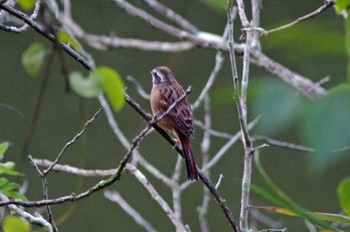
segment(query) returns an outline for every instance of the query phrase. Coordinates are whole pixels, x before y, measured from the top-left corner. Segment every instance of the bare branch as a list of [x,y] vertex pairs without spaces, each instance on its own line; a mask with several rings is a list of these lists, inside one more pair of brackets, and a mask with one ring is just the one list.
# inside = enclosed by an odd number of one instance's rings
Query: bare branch
[[192,106],[192,109],[195,110],[198,108],[201,102],[208,93],[210,89],[213,85],[216,78],[220,70],[221,70],[224,59],[221,51],[218,51],[215,58],[215,64],[214,68],[211,73],[205,86],[202,90],[200,94],[195,102]]
[[289,28],[299,23],[312,18],[323,12],[335,4],[335,1],[333,0],[325,0],[323,5],[314,11],[304,16],[298,18],[294,21],[285,25],[269,30],[264,32],[265,35],[278,31]]
[[197,33],[198,31],[198,29],[192,24],[187,20],[180,15],[175,12],[171,9],[156,0],[142,0],[145,2],[154,10],[163,15],[177,24],[185,30],[186,30],[192,33]]
[[93,122],[94,122],[97,117],[102,110],[101,107],[93,116],[91,119],[86,122],[81,131],[74,136],[72,140],[65,144],[61,151],[55,160],[52,165],[45,170],[43,172],[43,176],[46,176],[52,169],[54,165],[58,163],[58,162],[62,156],[66,149],[76,142],[76,141],[84,132],[89,125]]
[[138,224],[143,227],[146,231],[151,232],[156,232],[156,231],[152,225],[146,220],[144,219],[140,213],[136,211],[133,207],[129,205],[127,201],[123,199],[123,197],[116,191],[111,191],[107,190],[105,191],[104,192],[104,196],[109,200],[118,204],[119,204],[120,207]]
[[184,225],[179,221],[174,213],[167,203],[159,194],[143,174],[143,173],[134,167],[133,167],[129,169],[131,170],[130,171],[135,177],[145,188],[150,194],[154,200],[158,203],[169,218],[175,226],[178,231],[185,232],[187,231]]
[[[220,194],[215,187],[210,181],[202,172],[197,166],[197,170],[200,178],[205,185],[215,198],[216,200],[219,204],[222,209],[223,212],[230,223],[231,226],[235,232],[240,231],[238,224],[232,213],[229,208],[225,200],[225,199],[222,198]],[[125,94],[126,100],[130,106],[132,106],[144,119],[148,121],[150,120],[150,116],[142,109],[140,105],[135,102],[129,95]],[[155,124],[153,124],[153,127],[173,146],[175,145],[175,141],[162,129]],[[179,154],[183,156],[183,153],[181,149],[177,146],[175,148]]]
[[[36,217],[25,211],[19,207],[18,207],[14,205],[8,205],[8,209],[9,208],[17,215],[31,224],[39,226],[45,229],[46,231],[53,232],[53,228],[52,228],[51,224],[42,217],[38,216],[39,217]],[[10,201],[10,199],[0,192],[0,198],[1,202],[6,202]]]

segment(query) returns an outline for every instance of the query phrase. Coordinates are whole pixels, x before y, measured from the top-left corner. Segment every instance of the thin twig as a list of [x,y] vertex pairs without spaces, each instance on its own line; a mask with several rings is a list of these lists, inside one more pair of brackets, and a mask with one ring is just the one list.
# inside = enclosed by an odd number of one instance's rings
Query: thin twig
[[200,94],[195,102],[192,106],[193,111],[197,109],[204,98],[206,96],[213,85],[216,78],[220,70],[221,70],[224,59],[224,58],[221,51],[218,51],[215,58],[215,64],[214,68],[211,73],[205,86],[202,90]]
[[76,142],[76,140],[80,138],[80,137],[85,131],[90,124],[95,121],[95,120],[99,114],[102,110],[101,107],[93,116],[93,117],[86,122],[80,132],[75,135],[72,140],[71,140],[67,143],[63,147],[58,155],[52,165],[45,170],[43,171],[43,175],[45,176],[51,171],[55,164],[59,163],[58,162],[61,158],[63,154],[66,150],[69,147]]
[[[3,30],[9,32],[20,33],[25,31],[29,28],[29,24],[26,24],[26,23],[22,26],[21,27],[9,26],[3,25],[1,21],[0,24],[0,30]],[[37,0],[35,4],[35,7],[32,14],[28,17],[32,20],[36,19],[40,10],[41,6],[41,0]],[[9,5],[11,4],[6,4]]]
[[116,203],[138,224],[146,230],[146,231],[151,232],[156,232],[156,230],[147,220],[143,218],[141,214],[138,212],[131,206],[128,203],[117,191],[112,191],[106,190],[105,192],[104,190],[104,195],[108,200]]
[[13,112],[17,115],[22,119],[25,121],[27,120],[26,117],[23,112],[16,108],[10,105],[3,103],[0,102],[0,108],[3,108],[11,112]]
[[[35,163],[31,155],[28,156],[30,162],[34,167],[38,173],[40,177],[42,183],[43,199],[45,200],[49,199],[48,196],[48,183],[45,175],[44,174]],[[55,223],[53,219],[52,211],[50,205],[46,205],[46,209],[48,217],[48,220],[52,226],[54,232],[57,232],[58,230]]]
[[294,21],[285,25],[269,30],[264,32],[263,34],[265,35],[278,31],[289,28],[299,23],[312,18],[316,16],[335,4],[335,1],[333,0],[325,0],[323,5],[314,11],[308,14],[298,18]]
[[295,150],[307,152],[314,152],[315,150],[315,149],[307,147],[300,145],[287,142],[276,140],[265,136],[261,136],[259,134],[258,136],[254,136],[253,140],[256,141],[262,140],[271,145],[274,146],[285,148],[293,150]]
[[[205,184],[207,188],[211,193],[222,209],[222,210],[229,222],[231,226],[235,232],[239,232],[240,230],[237,222],[231,211],[228,206],[225,200],[220,194],[213,184],[210,181],[202,172],[197,166],[197,171],[201,180]],[[144,111],[140,105],[132,99],[129,95],[125,94],[125,96],[126,100],[131,107],[132,107],[147,121],[151,120],[150,115]],[[171,136],[168,135],[165,131],[155,124],[153,124],[154,129],[158,131],[174,148],[175,143]],[[182,156],[183,156],[183,152],[177,145],[175,148],[178,153]]]
[[[144,136],[150,128],[150,123],[133,139],[132,145],[128,151],[122,159],[119,164],[113,175],[108,178],[109,179],[102,180],[98,183],[89,189],[77,195],[73,194],[53,199],[34,201],[11,200],[5,201],[0,201],[0,206],[11,205],[19,205],[25,207],[39,207],[49,205],[61,204],[66,202],[71,201],[71,202],[83,199],[100,190],[109,186],[115,182],[120,179],[123,171],[133,152],[138,146],[139,142],[144,138]],[[50,167],[55,167],[51,165]]]
[[150,95],[147,93],[146,92],[141,85],[137,79],[129,75],[126,78],[127,80],[131,82],[135,85],[136,89],[140,96],[147,100],[150,100]]
[[[240,221],[240,228],[243,232],[248,230],[248,217],[249,203],[250,187],[252,168],[252,156],[253,144],[249,134],[249,131],[247,123],[247,102],[246,104],[249,75],[250,53],[251,49],[251,45],[253,37],[253,32],[246,32],[246,41],[244,50],[243,61],[243,67],[241,83],[241,90],[239,91],[237,82],[238,78],[237,72],[237,68],[233,46],[233,40],[234,36],[233,31],[233,11],[230,7],[228,10],[228,23],[231,25],[230,30],[229,42],[231,65],[232,73],[232,77],[234,85],[235,96],[235,102],[237,109],[241,131],[243,147],[244,147],[244,168],[242,180],[241,206]],[[247,19],[244,9],[244,2],[241,0],[237,0],[238,11],[241,21],[243,27],[248,27],[250,24]]]
[[[315,83],[305,77],[298,74],[290,70],[279,63],[271,59],[261,52],[255,49],[251,51],[251,62],[256,65],[265,69],[269,72],[275,75],[299,91],[305,96],[311,99],[318,98],[325,95],[328,92],[320,86],[315,86]],[[209,36],[204,33],[198,33],[187,38],[191,44],[205,48],[217,49],[227,51],[229,50],[227,44],[223,43],[220,37],[213,35]],[[40,24],[31,19],[25,14],[11,7],[4,4],[0,4],[0,8],[8,12],[18,18],[24,21],[42,35],[53,42],[57,39],[51,34],[44,30]],[[93,62],[80,54],[66,44],[60,43],[60,47],[68,54],[87,69],[90,70],[94,67]],[[232,44],[234,51],[238,54],[242,54],[244,49],[245,45]],[[177,30],[170,33],[177,37],[182,35],[182,31]]]
[[[31,224],[39,226],[45,229],[46,231],[53,232],[53,229],[50,223],[40,216],[34,216],[20,208],[14,205],[8,205],[8,208],[10,208],[12,212],[13,212]],[[0,198],[1,202],[6,202],[10,200],[10,199],[0,192]]]
[[[210,100],[209,95],[205,95],[204,100],[204,123],[205,125],[203,133],[203,137],[201,145],[202,161],[202,167],[206,165],[208,163],[209,159],[209,152],[211,143],[210,130],[212,122],[211,119],[211,113]],[[209,224],[207,215],[208,213],[209,203],[211,199],[210,196],[208,189],[203,186],[203,196],[202,203],[200,207],[198,207],[198,217],[201,229],[202,232],[209,232]],[[202,171],[206,174],[204,175],[211,176],[208,174],[210,174],[209,170],[205,170],[207,171]]]
[[156,0],[142,0],[145,2],[154,10],[158,12],[160,14],[166,17],[174,22],[184,29],[194,34],[198,32],[198,30],[196,27],[183,17],[175,12],[173,10],[161,3]]
[[172,222],[178,231],[182,232],[186,232],[187,231],[184,225],[179,221],[174,213],[167,203],[159,194],[156,190],[150,183],[147,179],[145,175],[142,175],[144,174],[134,167],[130,168],[130,171],[134,176],[145,188],[150,194],[154,200],[158,203],[169,218]]

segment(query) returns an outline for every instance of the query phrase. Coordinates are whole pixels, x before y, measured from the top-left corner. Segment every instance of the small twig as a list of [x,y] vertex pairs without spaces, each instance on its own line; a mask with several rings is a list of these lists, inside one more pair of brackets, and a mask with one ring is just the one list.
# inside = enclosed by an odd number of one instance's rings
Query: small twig
[[[38,173],[40,177],[42,184],[43,199],[46,200],[48,199],[48,183],[45,175],[44,174],[35,163],[31,155],[28,156],[30,162],[34,167]],[[50,205],[47,205],[46,208],[47,213],[48,217],[48,220],[52,226],[54,232],[57,232],[58,230],[53,219],[53,217]]]
[[26,117],[23,112],[10,105],[3,103],[0,102],[0,108],[3,108],[11,112],[13,112],[17,115],[22,119],[25,121],[27,120]]
[[264,224],[271,228],[280,228],[284,225],[280,222],[276,221],[269,217],[265,215],[258,210],[253,206],[250,206],[250,214],[253,218],[259,222]]
[[143,174],[143,173],[134,167],[130,167],[130,171],[134,176],[145,188],[150,194],[154,200],[158,203],[177,229],[177,231],[183,232],[187,231],[184,225],[179,221],[174,213],[167,203],[159,194]]
[[[240,219],[240,228],[243,232],[248,230],[248,214],[249,206],[250,186],[252,171],[252,157],[253,143],[250,137],[247,122],[247,95],[249,75],[249,69],[251,48],[253,37],[253,32],[246,32],[246,40],[243,57],[243,67],[241,83],[241,89],[239,92],[237,81],[238,81],[237,68],[233,45],[233,40],[234,36],[233,31],[233,10],[229,7],[227,20],[230,25],[229,47],[232,73],[235,95],[235,102],[237,109],[241,131],[243,147],[244,147],[244,167],[242,181],[241,206]],[[247,19],[244,9],[244,4],[243,0],[237,0],[238,12],[243,27],[249,27],[250,25]],[[257,2],[253,0],[252,4],[257,4]]]
[[220,173],[219,178],[215,186],[216,189],[218,189],[221,184],[222,180],[223,180],[224,176],[225,175],[221,174]]
[[55,164],[59,163],[58,162],[61,158],[63,154],[66,150],[69,147],[76,142],[76,141],[84,132],[91,123],[94,122],[97,117],[102,110],[101,107],[93,116],[93,117],[86,122],[83,127],[81,131],[74,136],[72,140],[65,144],[56,158],[52,165],[45,170],[43,172],[43,176],[47,176],[47,174],[51,171]]
[[213,35],[208,39],[201,38],[206,35],[200,36],[201,34],[195,35],[184,30],[179,29],[156,18],[145,11],[132,5],[124,0],[112,0],[118,7],[128,13],[129,15],[137,17],[143,20],[149,24],[153,27],[171,35],[182,40],[186,40],[190,41],[195,44],[216,49],[221,50],[225,49],[226,47],[225,43],[221,41],[221,37],[217,36],[214,40]]
[[[53,166],[53,170],[55,171],[59,171],[69,173],[86,177],[103,177],[110,176],[117,171],[116,169],[102,170],[94,169],[96,170],[91,170],[83,169],[75,167],[68,165],[57,164]],[[53,165],[53,161],[51,161],[44,159],[33,159],[33,162],[37,165],[45,167],[49,167]]]
[[156,178],[162,182],[167,186],[171,188],[172,186],[172,180],[166,176],[151,164],[142,156],[139,156],[139,160],[138,161],[140,165],[144,168]]
[[[311,99],[317,98],[325,95],[327,91],[319,86],[315,86],[315,83],[305,77],[298,74],[290,70],[279,63],[273,60],[254,48],[251,52],[252,59],[249,61],[265,69],[269,72],[275,75],[299,91],[305,96]],[[184,43],[190,43],[186,45],[193,47],[194,45],[206,48],[217,49],[225,51],[229,50],[227,44],[222,42],[217,35],[218,39],[213,39],[213,36],[201,36],[202,34],[194,35],[187,38],[190,42],[181,42]],[[17,10],[10,6],[6,6],[6,4],[1,4],[0,8],[8,12],[18,18],[24,21],[37,31],[39,33],[54,43],[57,39],[51,34],[44,30],[40,24],[31,19],[25,14]],[[80,54],[66,44],[60,43],[60,47],[69,55],[88,70],[90,70],[94,67],[93,62]],[[245,45],[232,44],[234,51],[238,54],[242,54]],[[186,39],[181,30],[177,30],[172,33],[176,37],[180,36]],[[174,48],[175,51],[180,48]],[[188,51],[188,48],[183,49]],[[161,45],[159,49],[162,49]],[[154,49],[157,49],[155,46]]]
[[156,230],[147,220],[143,218],[141,214],[138,212],[131,206],[128,203],[117,191],[111,191],[108,190],[104,191],[104,196],[110,201],[117,203],[133,220],[147,231],[150,232],[156,232]]
[[174,22],[184,29],[194,34],[198,32],[198,29],[192,24],[187,20],[180,15],[175,12],[174,11],[163,4],[155,0],[142,0],[145,2],[154,10],[158,12],[160,14],[166,17]]
[[191,93],[192,89],[192,88],[190,85],[185,91],[185,93],[170,105],[168,109],[163,113],[159,115],[155,115],[150,122],[152,124],[154,124],[160,121],[161,120],[173,110],[176,106],[178,104],[186,98],[189,93]]
[[84,41],[92,47],[96,49],[105,50],[116,48],[121,48],[138,49],[144,51],[151,51],[172,53],[176,53],[181,52],[188,51],[194,48],[196,46],[192,43],[187,41],[173,42],[150,41],[138,39],[128,38],[124,38],[113,36],[86,34],[84,33],[83,35],[76,34],[77,37]]
[[[211,142],[210,130],[212,123],[211,117],[211,113],[210,100],[209,95],[205,95],[204,100],[204,123],[205,123],[203,131],[203,137],[201,145],[202,161],[202,167],[206,165],[208,163],[209,159],[209,153]],[[209,224],[207,215],[208,213],[209,203],[211,199],[209,190],[203,186],[203,196],[202,203],[200,207],[198,207],[198,216],[201,229],[202,232],[209,232]],[[205,171],[204,170],[205,175],[209,176],[210,174],[209,170]]]
[[[133,139],[131,146],[127,153],[123,157],[114,173],[108,179],[102,180],[98,183],[89,189],[77,195],[73,194],[61,197],[55,199],[51,199],[35,201],[10,200],[6,201],[1,201],[0,206],[11,205],[20,205],[24,207],[39,207],[48,205],[52,205],[64,203],[70,201],[72,202],[83,199],[100,190],[109,186],[118,180],[119,180],[126,165],[134,151],[138,146],[140,142],[144,137],[152,126],[149,122],[146,127]],[[50,167],[52,168],[56,165],[52,165]],[[54,161],[53,164],[57,164]]]
[[150,100],[150,95],[147,93],[146,92],[138,81],[138,80],[133,77],[129,75],[126,78],[127,80],[131,82],[135,85],[136,89],[140,96],[147,100]]
[[[233,136],[231,136],[231,139],[223,146],[220,149],[214,156],[206,165],[202,167],[203,172],[204,171],[211,168],[218,163],[218,162],[227,151],[242,137],[241,131],[239,131]],[[248,124],[248,129],[250,130],[257,124],[258,120],[258,118]]]
[[[221,132],[213,129],[211,127],[208,131],[210,135],[221,138],[231,139],[233,136],[234,135],[225,132]],[[204,123],[199,120],[195,119],[194,121],[194,125],[204,130],[205,128],[205,127]]]
[[293,150],[296,150],[308,152],[314,152],[315,150],[315,149],[307,147],[300,145],[287,142],[277,140],[264,136],[257,135],[259,136],[254,136],[254,138],[253,138],[255,141],[262,140],[269,144],[273,146],[276,146]]
[[[20,33],[25,31],[29,28],[29,24],[26,24],[26,22],[23,26],[19,27],[11,26],[7,26],[3,25],[0,21],[0,30],[3,30],[9,32]],[[33,20],[37,17],[41,7],[41,0],[37,0],[35,6],[33,13],[28,17],[32,20]],[[3,4],[2,2],[1,4]]]
[[[8,208],[23,219],[30,223],[31,224],[39,226],[45,229],[46,231],[53,232],[53,229],[51,224],[42,217],[40,216],[34,216],[20,208],[14,205],[8,205]],[[0,198],[1,202],[5,202],[10,201],[10,199],[0,192]]]
[[182,218],[182,214],[181,195],[182,191],[179,185],[179,181],[180,177],[182,164],[183,164],[181,156],[178,156],[177,161],[175,167],[174,173],[172,177],[172,184],[171,188],[173,204],[174,214],[178,221],[182,223],[183,223]]
[[213,85],[216,78],[219,72],[222,68],[224,58],[221,51],[218,51],[215,58],[215,64],[214,68],[211,73],[205,86],[202,90],[200,94],[195,102],[192,106],[193,111],[197,109],[204,98],[206,96]]
[[325,0],[323,5],[314,11],[304,16],[298,18],[294,21],[285,25],[281,26],[277,28],[272,29],[264,32],[264,36],[265,35],[278,31],[289,28],[299,23],[312,18],[316,16],[335,4],[335,1],[333,0]]
[[[215,198],[215,199],[218,203],[222,209],[223,212],[230,223],[231,226],[235,232],[239,232],[240,230],[237,222],[227,204],[215,187],[210,181],[202,172],[197,166],[197,171],[201,180],[205,184],[207,188]],[[125,96],[127,103],[137,111],[146,121],[150,121],[150,117],[149,114],[144,111],[141,106],[132,99],[129,95],[125,94]],[[151,125],[173,146],[175,145],[175,143],[171,136],[158,126],[156,124]],[[175,148],[178,153],[183,156],[183,152],[177,145]]]

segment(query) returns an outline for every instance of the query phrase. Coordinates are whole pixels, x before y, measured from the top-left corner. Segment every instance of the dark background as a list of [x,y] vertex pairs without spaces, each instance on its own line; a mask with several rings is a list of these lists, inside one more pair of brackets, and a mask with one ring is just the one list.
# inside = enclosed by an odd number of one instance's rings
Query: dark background
[[[38,200],[42,198],[40,179],[26,158],[21,153],[35,105],[42,78],[29,78],[21,65],[21,53],[33,42],[39,41],[49,48],[51,44],[30,28],[26,33],[17,34],[0,31],[0,102],[8,104],[23,112],[27,120],[22,119],[12,112],[0,108],[0,141],[10,141],[11,145],[5,158],[16,162],[19,171],[27,175],[18,181],[29,180],[27,195],[30,200]],[[332,8],[315,18],[283,31],[261,38],[263,52],[292,70],[316,81],[329,75],[332,80],[324,85],[328,89],[346,80],[346,56],[345,52],[343,22]],[[107,51],[97,51],[83,44],[86,50],[91,53],[97,65],[109,66],[119,71],[125,82],[128,93],[149,112],[149,102],[138,96],[132,83],[125,80],[126,75],[133,75],[148,92],[151,87],[150,70],[159,65],[169,66],[184,87],[192,85],[193,91],[189,98],[193,102],[200,92],[210,74],[215,62],[215,51],[197,48],[188,52],[171,54],[155,52],[146,52],[129,49],[118,49]],[[310,173],[308,158],[310,154],[272,147],[261,151],[262,164],[277,185],[295,201],[312,211],[338,213],[340,209],[337,199],[336,188],[341,179],[349,173],[349,157],[327,168],[324,173],[317,175]],[[96,99],[86,100],[65,92],[63,78],[55,58],[40,116],[29,151],[33,157],[53,160],[68,141],[76,134],[100,106]],[[89,34],[108,34],[112,31],[119,37],[153,40],[175,41],[171,37],[150,27],[145,23],[126,14],[109,1],[77,1],[72,1],[73,17]],[[53,207],[53,213],[56,220],[75,204],[77,208],[71,217],[58,226],[61,231],[144,231],[119,206],[106,200],[100,192],[76,203],[67,203]],[[82,138],[66,151],[61,163],[89,169],[106,169],[115,168],[126,151],[114,136],[103,113],[88,129]],[[213,128],[235,134],[239,127],[231,91],[226,87],[232,85],[228,54],[225,54],[224,67],[211,92]],[[109,188],[118,190],[126,200],[142,214],[158,231],[174,231],[173,226],[157,204],[136,180],[129,175],[124,175],[121,180]],[[222,172],[225,177],[220,190],[236,217],[239,217],[243,153],[242,145],[238,142],[212,170],[211,178],[214,183]],[[275,1],[262,1],[261,26],[268,29],[285,24],[318,8],[324,1]],[[192,1],[162,1],[202,30],[221,35],[226,22],[226,13],[218,13],[198,0]],[[176,160],[176,154],[160,136],[154,133],[141,142],[140,151],[150,162],[166,174],[171,176]],[[82,178],[59,172],[49,176],[49,194],[51,198],[82,191],[98,182],[98,178]],[[201,203],[202,185],[199,181],[183,193],[183,220],[190,225],[192,231],[199,231],[196,209]],[[127,104],[115,117],[130,141],[146,124]],[[212,199],[208,216],[211,231],[231,231],[217,203]],[[270,136],[290,142],[303,143],[298,136],[298,122],[297,121]],[[296,218],[268,215],[282,222],[291,231],[306,231],[304,223]],[[250,83],[266,78],[277,78],[253,65],[250,74]],[[146,172],[149,179],[163,197],[171,204],[171,193]],[[65,55],[68,71],[87,72],[75,61]],[[221,140],[213,139],[210,151],[213,156],[225,142]],[[202,131],[197,129],[194,151],[199,154]],[[252,205],[269,205],[264,200],[252,194]],[[262,184],[261,179],[254,168],[253,173],[253,184]],[[131,2],[145,9],[144,3]],[[240,23],[236,20],[235,28],[241,28]],[[258,115],[250,114],[248,118],[253,119]],[[236,42],[241,33],[237,29]],[[202,115],[202,108],[195,115]],[[267,228],[261,224],[260,229]]]

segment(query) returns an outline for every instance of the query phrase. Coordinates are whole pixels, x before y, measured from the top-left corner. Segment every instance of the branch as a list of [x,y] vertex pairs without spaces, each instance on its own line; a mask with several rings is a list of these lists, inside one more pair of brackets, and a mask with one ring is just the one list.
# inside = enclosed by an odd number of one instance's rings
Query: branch
[[[236,232],[240,230],[237,222],[229,208],[226,202],[215,187],[210,181],[202,172],[197,165],[197,171],[201,180],[206,186],[211,193],[215,198],[215,199],[219,204],[226,217],[230,223],[231,226]],[[129,95],[125,94],[125,96],[127,103],[137,111],[146,121],[150,121],[150,117],[149,114],[144,111],[141,106],[132,99]],[[162,129],[156,124],[152,124],[153,128],[159,132],[173,147],[176,144],[174,140]],[[178,153],[182,156],[183,156],[183,152],[177,145],[175,148]]]
[[150,183],[147,179],[146,176],[144,176],[142,172],[140,172],[137,168],[133,166],[130,170],[130,171],[134,176],[145,188],[151,195],[154,200],[158,203],[169,218],[175,226],[178,231],[183,232],[187,232],[187,231],[183,224],[179,221],[174,213],[167,203],[159,194],[156,190]]
[[145,2],[154,10],[158,12],[160,14],[166,17],[174,22],[184,29],[192,33],[197,33],[198,31],[198,29],[192,24],[187,20],[180,15],[175,12],[174,11],[163,4],[155,0],[142,0]]
[[129,205],[127,201],[125,201],[121,195],[116,191],[112,191],[106,190],[104,193],[105,198],[106,198],[110,201],[117,203],[131,218],[133,218],[136,223],[143,227],[146,231],[151,232],[156,232],[156,231],[152,225],[145,219],[142,216],[142,215]]
[[285,25],[272,29],[263,32],[264,35],[285,29],[286,29],[306,20],[310,19],[316,16],[335,4],[335,1],[333,0],[325,0],[323,5],[314,11],[304,16],[298,18],[294,21]]
[[[45,229],[46,231],[53,232],[53,229],[50,223],[44,219],[45,218],[39,216],[37,217],[34,216],[20,208],[14,205],[8,205],[8,206],[11,210],[12,211],[23,219],[30,223],[31,224],[39,226]],[[0,192],[0,198],[1,202],[5,202],[10,201],[10,199]]]
[[70,201],[75,201],[83,199],[100,190],[111,185],[118,180],[119,180],[125,167],[133,152],[138,146],[139,143],[144,137],[150,128],[150,123],[133,139],[132,145],[121,161],[119,165],[115,171],[112,176],[107,179],[101,181],[89,189],[77,195],[73,194],[61,197],[55,199],[51,199],[35,201],[10,200],[6,201],[1,201],[0,206],[11,205],[20,205],[24,207],[39,207],[43,206],[59,204],[64,203]]
[[[264,54],[254,48],[251,52],[251,57],[250,62],[264,68],[269,72],[276,75],[281,79],[299,91],[305,96],[311,99],[319,98],[327,93],[322,87],[316,85],[310,80],[292,71],[268,57]],[[184,32],[186,36],[182,36],[183,31],[171,26],[170,30],[174,28],[176,29],[170,33],[179,39],[187,39],[191,44],[205,48],[217,49],[225,51],[229,50],[226,42],[222,42],[221,37],[213,34],[201,32],[195,35],[188,36],[188,32]],[[16,10],[15,9],[4,4],[0,4],[0,8],[6,11],[27,23],[39,33],[54,43],[57,39],[51,34],[45,31],[40,24],[31,19],[25,14]],[[64,51],[87,69],[90,70],[93,68],[93,62],[88,60],[66,44],[58,43],[59,47],[63,49]],[[235,54],[242,55],[245,45],[232,44]],[[130,9],[134,9],[133,5]]]
[[74,136],[72,140],[65,144],[61,151],[58,155],[56,159],[55,160],[52,165],[45,170],[43,172],[43,176],[47,176],[47,174],[51,171],[55,164],[57,164],[60,159],[67,148],[69,147],[76,142],[77,139],[83,134],[86,129],[97,117],[102,110],[101,107],[93,116],[92,118],[85,123],[81,131]]

